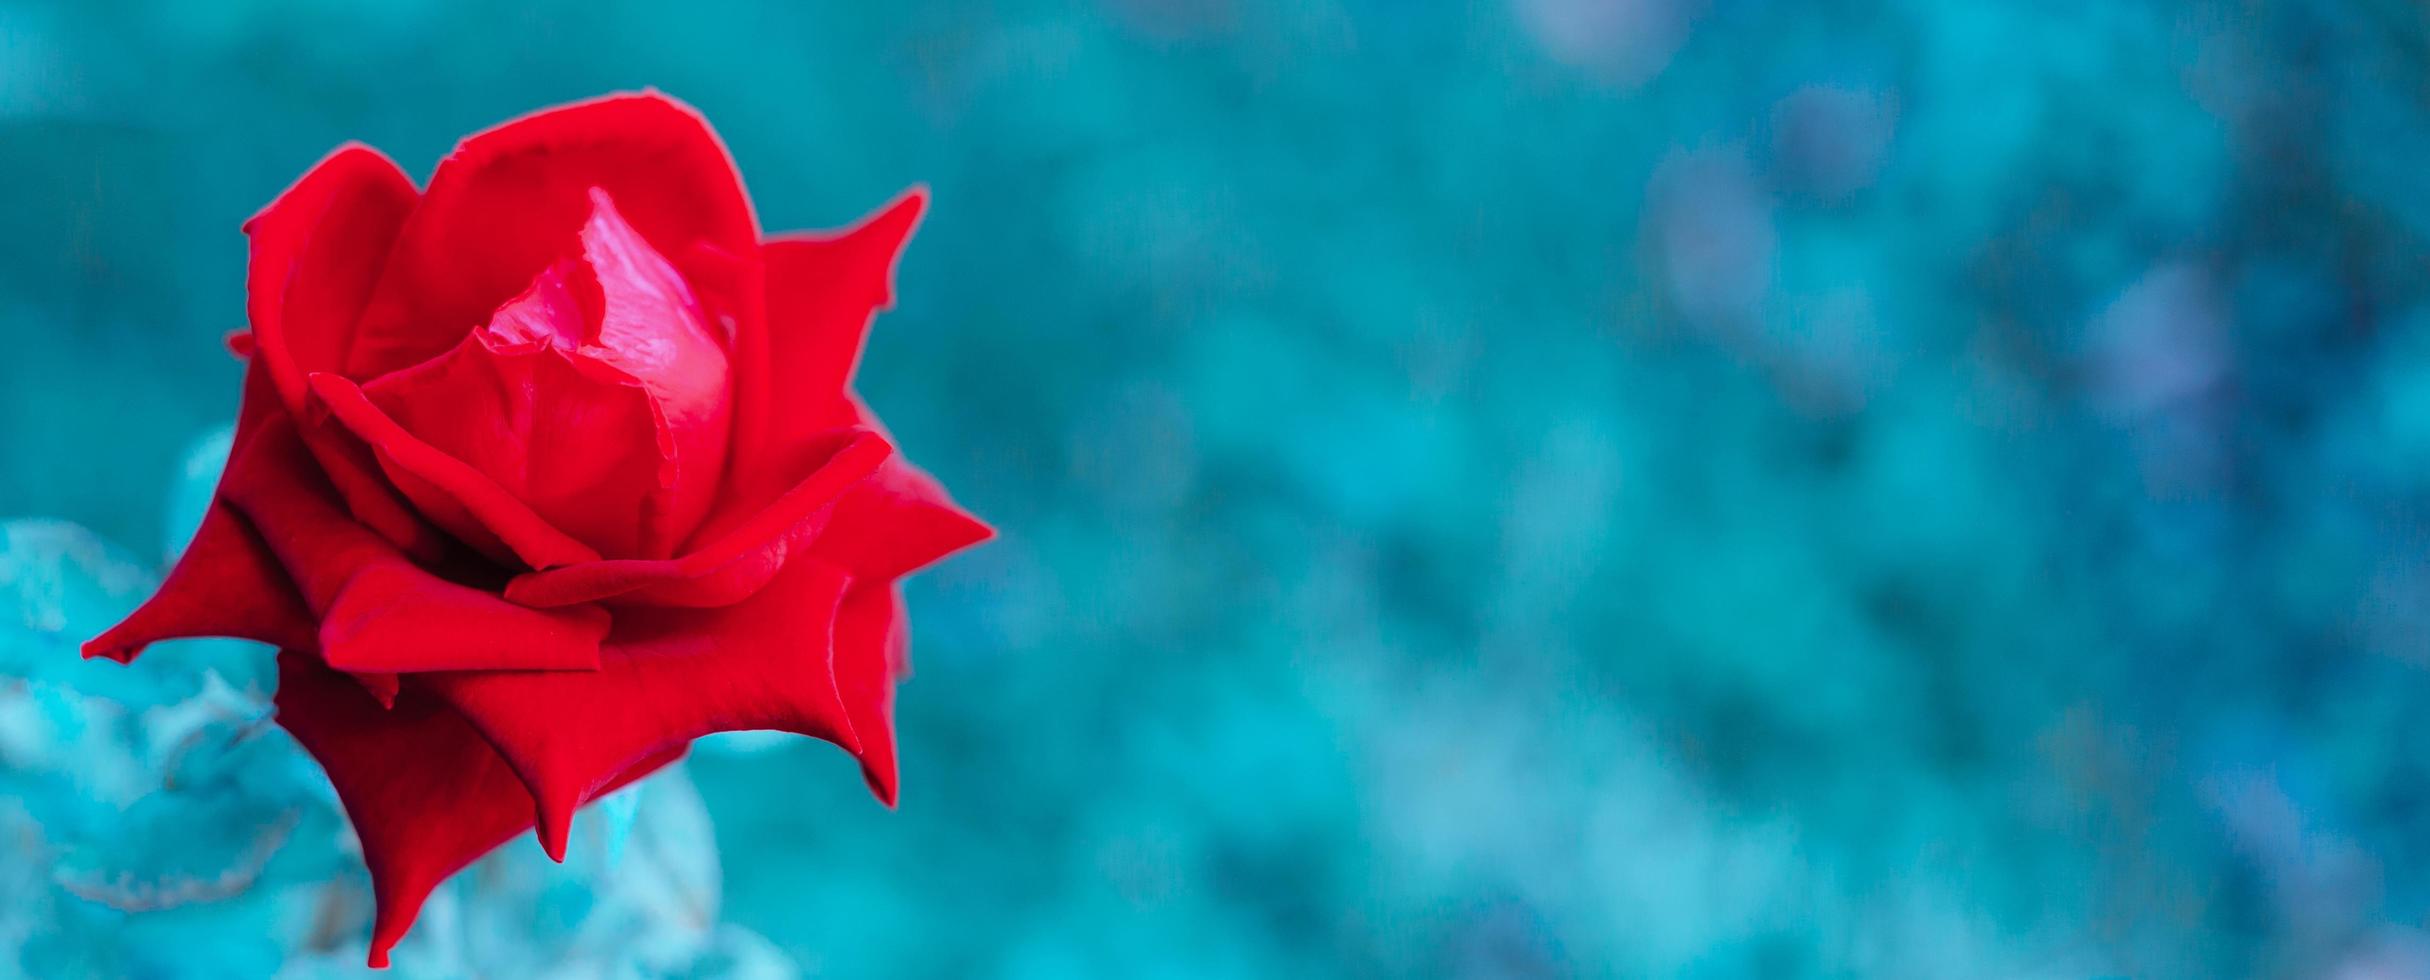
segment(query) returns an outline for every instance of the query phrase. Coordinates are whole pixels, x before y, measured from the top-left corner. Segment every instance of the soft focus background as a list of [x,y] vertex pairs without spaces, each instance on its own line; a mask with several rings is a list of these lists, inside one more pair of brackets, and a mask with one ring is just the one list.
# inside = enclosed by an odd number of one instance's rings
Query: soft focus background
[[[0,590],[27,610],[0,623],[0,944],[27,975],[352,974],[361,914],[289,895],[360,874],[314,776],[286,762],[221,766],[234,789],[164,804],[156,771],[194,763],[165,745],[259,745],[257,651],[223,643],[115,669],[66,652],[141,594],[189,525],[240,375],[218,338],[243,322],[241,221],[341,140],[376,144],[420,177],[463,134],[548,103],[653,84],[697,105],[724,134],[771,230],[842,225],[917,180],[936,191],[860,380],[905,447],[1005,535],[913,582],[918,676],[901,691],[905,802],[887,813],[832,746],[733,739],[586,821],[600,851],[656,838],[641,858],[468,874],[419,931],[406,970],[523,975],[577,925],[590,944],[567,972],[845,976],[2430,976],[2430,222],[2430,13],[2405,0],[1762,3],[1740,0],[894,2],[890,3],[57,2],[0,1],[0,513]],[[629,912],[678,932],[596,924],[690,888],[682,909]]]

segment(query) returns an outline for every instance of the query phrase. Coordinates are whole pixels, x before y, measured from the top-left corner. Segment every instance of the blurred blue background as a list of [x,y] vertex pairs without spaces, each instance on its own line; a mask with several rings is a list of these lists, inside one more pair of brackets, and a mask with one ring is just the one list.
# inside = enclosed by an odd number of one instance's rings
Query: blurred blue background
[[[107,860],[203,823],[173,814],[149,833],[89,781],[102,749],[75,739],[138,696],[194,704],[194,652],[116,672],[64,651],[139,594],[191,517],[191,447],[231,417],[239,370],[217,339],[243,322],[241,221],[338,142],[369,141],[422,177],[459,136],[545,104],[653,84],[697,105],[724,134],[771,230],[840,225],[918,180],[936,192],[860,381],[903,445],[1005,534],[913,583],[916,677],[901,692],[905,803],[885,812],[831,746],[723,744],[616,822],[718,852],[686,928],[727,923],[714,957],[652,960],[605,947],[597,970],[709,974],[714,963],[821,976],[2430,976],[2430,194],[2430,13],[2401,0],[1776,3],[1666,0],[743,3],[28,3],[0,1],[0,512],[57,519],[12,524],[0,582],[28,610],[0,661],[0,817],[18,816],[1,941],[32,974],[352,971],[360,928],[319,929],[301,898],[239,920],[227,895],[161,914],[100,909],[29,826]],[[232,865],[305,890],[350,870],[342,852],[277,877],[231,843]],[[278,805],[326,822],[307,777],[229,792]],[[476,910],[424,922],[433,943],[487,920]],[[211,648],[237,690],[256,650]]]

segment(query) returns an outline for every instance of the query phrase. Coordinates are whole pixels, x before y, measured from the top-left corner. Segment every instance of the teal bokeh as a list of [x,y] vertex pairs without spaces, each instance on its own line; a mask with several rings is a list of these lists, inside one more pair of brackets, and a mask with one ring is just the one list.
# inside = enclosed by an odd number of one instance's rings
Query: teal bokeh
[[[1784,4],[1695,0],[746,4],[241,3],[0,3],[1,511],[61,520],[7,524],[9,554],[85,555],[85,579],[30,597],[75,609],[0,638],[2,754],[0,816],[109,845],[0,864],[33,882],[125,861],[162,874],[244,853],[258,813],[302,815],[266,889],[360,875],[314,783],[269,756],[212,770],[241,783],[180,819],[119,805],[162,764],[136,735],[145,706],[238,703],[269,675],[246,647],[207,646],[122,669],[74,662],[60,631],[131,602],[193,511],[160,500],[232,409],[238,370],[217,339],[243,322],[241,220],[341,140],[371,142],[420,175],[461,135],[547,103],[654,84],[702,108],[729,141],[769,229],[839,226],[919,180],[936,196],[865,359],[860,386],[907,450],[1004,535],[912,582],[917,676],[901,692],[904,805],[885,812],[831,746],[730,740],[697,754],[652,825],[654,781],[624,815],[723,857],[721,926],[654,911],[681,939],[587,952],[576,969],[892,976],[2154,976],[2430,974],[2430,672],[2430,13],[2398,0]],[[61,898],[0,923],[0,944],[104,972],[257,971],[298,921],[265,891],[148,918]],[[491,971],[561,954],[599,910],[703,887],[696,863],[649,887],[533,880],[460,894],[432,935]]]

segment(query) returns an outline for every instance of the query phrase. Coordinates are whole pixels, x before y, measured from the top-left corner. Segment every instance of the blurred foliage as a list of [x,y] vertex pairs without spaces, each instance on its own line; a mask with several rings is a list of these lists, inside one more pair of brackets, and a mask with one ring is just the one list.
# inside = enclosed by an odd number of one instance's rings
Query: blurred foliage
[[[70,518],[122,542],[164,535],[152,489],[232,406],[237,370],[215,343],[242,318],[240,220],[340,140],[372,142],[420,174],[460,135],[546,103],[652,84],[697,104],[726,135],[771,230],[842,224],[915,180],[937,192],[861,381],[907,449],[1006,535],[913,583],[919,676],[903,690],[904,806],[883,812],[831,747],[794,742],[692,763],[726,856],[726,913],[822,976],[2158,975],[2430,975],[2430,760],[2408,720],[2430,707],[2430,14],[2399,0],[1759,3],[1748,0],[1594,0],[818,4],[148,3],[0,4],[0,310],[13,354],[1,365],[0,508]],[[105,685],[192,683],[171,656],[132,671],[28,660],[26,690],[140,705]],[[29,954],[76,926],[38,914],[8,927]],[[10,731],[49,715],[12,704]]]

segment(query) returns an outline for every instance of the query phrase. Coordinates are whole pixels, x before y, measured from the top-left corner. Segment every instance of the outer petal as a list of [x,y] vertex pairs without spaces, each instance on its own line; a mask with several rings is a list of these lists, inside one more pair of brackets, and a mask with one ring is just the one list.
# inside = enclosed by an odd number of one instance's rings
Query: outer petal
[[541,839],[553,857],[562,855],[572,812],[637,761],[712,732],[759,729],[789,731],[857,747],[830,665],[830,633],[846,580],[841,574],[809,562],[796,562],[748,601],[715,609],[637,609],[620,612],[598,671],[585,673],[471,672],[430,675],[421,680],[487,736],[527,785],[538,805]]
[[254,335],[251,341],[289,412],[301,412],[305,373],[336,369],[391,247],[419,197],[412,183],[393,163],[374,149],[349,143],[321,162],[244,225],[252,243],[248,277],[248,312]]
[[[853,570],[859,583],[883,582],[909,573],[961,549],[994,537],[994,530],[953,503],[938,482],[900,457],[877,477],[856,487],[846,502],[839,503],[834,519],[836,534],[822,538],[813,553],[823,561]],[[889,647],[891,675],[899,680],[910,672],[907,624]],[[851,398],[853,410],[863,424],[884,431],[858,398]]]
[[[532,824],[535,809],[520,780],[478,732],[436,699],[410,692],[386,712],[351,681],[292,649],[281,653],[276,719],[321,763],[356,829],[373,882],[376,907],[368,963],[373,968],[387,967],[389,951],[406,933],[431,890],[449,876]],[[627,769],[603,781],[602,793],[648,774],[681,755],[681,748],[635,760]]]
[[[643,237],[693,279],[689,263],[703,244],[729,255],[742,255],[757,243],[756,223],[732,162],[706,123],[694,111],[655,91],[583,102],[526,116],[470,138],[440,165],[421,204],[406,222],[347,356],[345,373],[360,380],[441,355],[554,261],[590,214],[590,189],[604,190]],[[745,316],[739,309],[722,309],[727,317]]]
[[835,670],[838,689],[860,746],[856,752],[871,790],[884,805],[893,807],[897,799],[897,765],[893,721],[893,692],[896,676],[895,665],[907,659],[908,627],[898,586],[890,582],[855,582],[839,607],[835,629]]
[[156,593],[117,626],[82,645],[84,658],[103,657],[130,663],[148,644],[169,639],[212,636],[248,639],[284,647],[308,647],[314,642],[315,622],[272,555],[244,519],[227,506],[216,502],[208,511],[196,535]]
[[915,229],[928,199],[925,187],[914,187],[874,214],[840,232],[779,237],[762,246],[766,294],[765,329],[746,331],[737,337],[740,462],[781,457],[784,449],[821,430],[857,423],[845,393],[872,317],[892,303],[892,274],[903,245]]
[[507,603],[497,595],[432,575],[344,513],[285,419],[272,419],[231,463],[222,485],[222,498],[252,523],[308,608],[319,618],[318,651],[327,664],[344,669],[383,672],[466,668],[588,669],[596,666],[599,643],[608,626],[607,612],[593,605],[536,610]]
[[889,581],[994,536],[993,529],[956,506],[935,479],[899,457],[889,459],[872,477],[851,487],[839,501],[825,529],[816,537],[810,553],[824,561],[850,570],[859,580]]
[[[317,625],[312,610],[304,605],[276,559],[244,517],[217,499],[156,593],[117,626],[83,645],[83,655],[129,662],[149,644],[168,639],[209,636],[251,639],[284,647],[311,646]],[[244,453],[270,419],[287,424],[266,367],[257,361],[247,371],[231,457]]]
[[519,575],[507,584],[505,594],[510,600],[539,608],[605,600],[671,606],[719,606],[741,601],[768,583],[788,560],[820,532],[840,495],[877,469],[892,451],[882,438],[865,430],[847,430],[829,435],[797,456],[806,475],[764,509],[713,516],[682,557],[663,560],[613,560],[574,565]]

